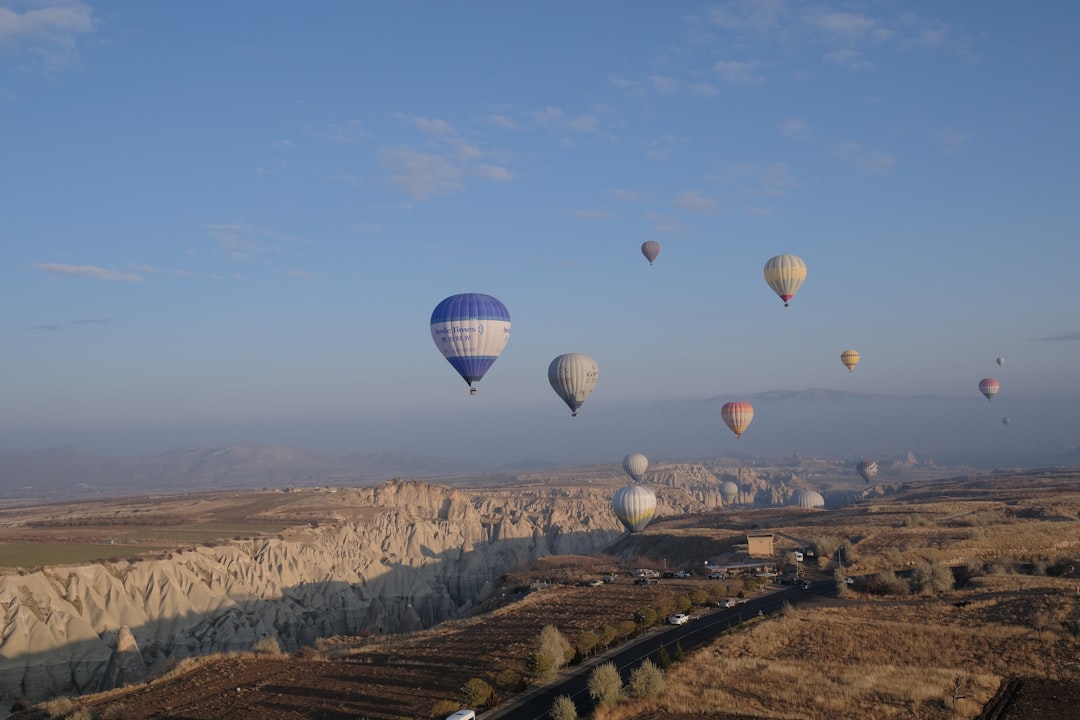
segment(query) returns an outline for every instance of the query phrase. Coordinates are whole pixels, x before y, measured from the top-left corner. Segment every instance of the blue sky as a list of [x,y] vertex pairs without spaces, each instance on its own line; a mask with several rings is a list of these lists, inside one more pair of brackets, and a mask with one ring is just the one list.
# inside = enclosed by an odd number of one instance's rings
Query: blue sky
[[[583,421],[594,408],[810,388],[983,400],[975,386],[990,374],[1003,383],[997,402],[1080,396],[1080,312],[1076,310],[1078,107],[1080,5],[1048,2],[1033,12],[1012,2],[426,3],[117,3],[0,0],[0,369],[0,448],[71,443],[136,451],[240,441],[275,441],[342,451],[424,447],[440,434],[451,449],[472,443],[473,426],[495,435],[542,417],[551,431],[589,438]],[[512,340],[473,396],[435,348],[427,328],[433,307],[458,292],[488,292],[506,303],[513,321]],[[549,360],[567,351],[591,354],[602,370],[597,389],[574,421],[546,381]],[[807,281],[786,310],[762,279],[763,263],[781,252],[798,254],[808,265]],[[839,363],[839,353],[850,346],[864,358],[853,374]],[[653,268],[638,251],[645,239],[662,243]],[[1078,436],[1080,414],[1054,419]],[[730,444],[717,416],[717,452]]]

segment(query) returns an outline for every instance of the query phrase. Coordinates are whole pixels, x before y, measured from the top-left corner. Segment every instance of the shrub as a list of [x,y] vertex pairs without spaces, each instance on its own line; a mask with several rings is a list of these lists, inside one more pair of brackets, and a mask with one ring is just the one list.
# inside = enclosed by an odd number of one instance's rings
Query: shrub
[[893,570],[884,571],[869,579],[867,585],[867,589],[871,592],[881,595],[907,595],[910,591],[907,581],[897,576]]
[[556,669],[555,664],[552,658],[542,653],[534,652],[529,657],[527,663],[528,669],[531,674],[537,677],[546,677],[552,674]]
[[674,662],[682,662],[685,658],[685,654],[681,646],[681,642],[677,640],[672,658]]
[[549,713],[552,720],[578,720],[578,715],[576,706],[572,699],[566,695],[561,695],[555,700]]
[[657,651],[656,658],[656,665],[661,669],[667,669],[673,663],[665,645],[661,644]]
[[633,697],[641,699],[658,697],[663,689],[664,677],[663,671],[647,659],[632,671],[628,685],[629,691]]
[[596,667],[590,674],[587,683],[590,695],[599,705],[603,705],[619,701],[623,696],[622,679],[613,662],[606,662]]
[[677,612],[684,613],[692,607],[692,602],[689,596],[683,595],[676,598],[674,602],[674,608]]
[[461,703],[456,700],[443,699],[436,702],[432,709],[431,716],[439,718],[443,718],[461,709]]
[[913,592],[924,594],[935,594],[952,590],[954,583],[954,579],[951,569],[939,561],[920,560],[914,565],[911,581],[911,588]]
[[492,686],[482,679],[474,677],[467,680],[462,688],[463,697],[466,705],[473,707],[480,708],[487,707],[494,697],[494,692]]
[[254,653],[261,655],[280,656],[284,654],[276,637],[272,636],[267,636],[256,642],[252,649]]
[[517,672],[511,669],[507,668],[499,672],[496,678],[496,682],[497,686],[506,690],[515,691],[519,691],[524,689],[524,678]]

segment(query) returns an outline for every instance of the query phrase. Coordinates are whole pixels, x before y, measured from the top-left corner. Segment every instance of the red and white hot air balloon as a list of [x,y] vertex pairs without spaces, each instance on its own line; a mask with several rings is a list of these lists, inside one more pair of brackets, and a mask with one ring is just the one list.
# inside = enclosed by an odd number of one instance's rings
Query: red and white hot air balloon
[[722,420],[739,438],[746,429],[752,420],[754,415],[754,410],[750,403],[742,401],[726,402],[721,409]]
[[1000,385],[999,381],[993,378],[985,378],[980,380],[978,386],[980,392],[989,400],[991,400],[993,396],[997,394],[1000,388]]

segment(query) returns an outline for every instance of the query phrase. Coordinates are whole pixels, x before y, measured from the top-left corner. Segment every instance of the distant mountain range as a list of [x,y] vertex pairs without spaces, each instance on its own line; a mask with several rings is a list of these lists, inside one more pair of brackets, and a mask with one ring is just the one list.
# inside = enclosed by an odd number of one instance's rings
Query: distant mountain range
[[48,499],[196,491],[324,485],[373,485],[397,477],[414,479],[445,477],[481,472],[485,469],[461,462],[397,452],[339,455],[316,453],[283,446],[240,444],[208,449],[185,448],[148,456],[103,456],[68,447],[26,451],[0,451],[0,499]]

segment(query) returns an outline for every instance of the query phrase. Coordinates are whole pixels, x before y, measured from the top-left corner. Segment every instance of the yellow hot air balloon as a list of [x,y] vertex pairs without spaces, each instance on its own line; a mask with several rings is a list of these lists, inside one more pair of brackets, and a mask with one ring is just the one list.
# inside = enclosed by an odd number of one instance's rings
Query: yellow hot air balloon
[[798,256],[787,254],[770,258],[766,263],[764,269],[764,276],[767,283],[784,302],[785,307],[803,283],[806,277],[807,270],[805,262]]
[[848,349],[842,352],[840,356],[840,359],[843,365],[849,369],[849,372],[853,370],[860,360],[860,355],[858,351]]

